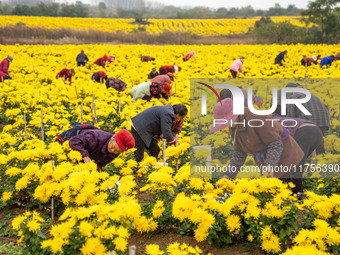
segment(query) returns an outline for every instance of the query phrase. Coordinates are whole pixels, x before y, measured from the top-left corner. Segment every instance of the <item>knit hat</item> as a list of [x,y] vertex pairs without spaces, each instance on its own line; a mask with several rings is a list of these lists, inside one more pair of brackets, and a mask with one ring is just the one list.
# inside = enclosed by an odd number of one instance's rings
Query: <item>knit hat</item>
[[231,121],[233,121],[233,122],[237,119],[238,115],[234,115],[233,112],[233,100],[229,98],[225,98],[227,99],[222,100],[222,106],[219,101],[216,105],[215,105],[213,110],[214,114],[214,120],[223,120],[224,123],[221,124],[217,123],[213,124],[210,130],[210,133],[213,133],[231,125]]
[[84,52],[84,50],[81,50],[81,52]]
[[130,149],[134,148],[135,144],[135,141],[131,133],[125,129],[122,129],[122,130],[115,134],[115,140],[118,145],[123,151],[128,151],[126,150]]
[[106,77],[106,73],[104,71],[100,71],[99,74],[99,76],[103,78]]
[[13,61],[13,57],[12,56],[8,56],[7,59],[10,63],[11,62]]
[[156,71],[156,68],[152,68],[152,72]]
[[169,94],[171,90],[171,85],[169,83],[165,82],[163,85],[163,87],[167,92]]
[[115,58],[113,56],[109,56],[108,59],[109,62],[114,62]]
[[75,74],[75,72],[73,68],[68,70],[73,74]]
[[107,57],[109,56],[105,55],[102,57],[106,60],[109,58]]

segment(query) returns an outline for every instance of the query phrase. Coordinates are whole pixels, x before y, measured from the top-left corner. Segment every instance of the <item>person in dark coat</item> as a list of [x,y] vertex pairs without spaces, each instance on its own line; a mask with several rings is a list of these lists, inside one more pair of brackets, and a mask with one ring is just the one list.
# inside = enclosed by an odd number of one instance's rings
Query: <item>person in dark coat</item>
[[172,133],[172,126],[174,122],[180,122],[187,115],[188,111],[185,105],[181,104],[177,104],[175,105],[153,106],[136,115],[136,116],[131,119],[131,132],[135,140],[135,148],[137,149],[134,154],[136,162],[139,162],[143,160],[144,156],[144,150],[146,149],[149,156],[158,157],[160,149],[154,136],[159,136],[163,135],[167,142],[173,145],[176,143],[175,138]]
[[153,61],[156,59],[150,56],[142,56],[141,59],[142,62],[146,62]]
[[81,53],[78,54],[76,59],[77,63],[78,64],[76,65],[81,67],[86,65],[86,64],[89,60],[87,56],[84,52],[84,50],[81,50]]
[[75,73],[74,69],[67,69],[65,68],[63,69],[58,73],[56,77],[57,79],[61,77],[64,81],[69,80],[70,84],[72,83],[71,78],[72,80],[72,77]]
[[[302,104],[312,115],[306,115],[294,104],[287,104],[287,117],[298,118],[307,120],[311,121],[317,125],[321,130],[323,135],[329,130],[330,124],[330,118],[328,110],[318,97],[311,93],[311,99],[307,102]],[[298,99],[305,98],[305,94],[301,93],[294,93],[288,96],[288,99]],[[324,144],[323,140],[320,146],[316,149],[316,153],[319,154],[325,153]],[[303,86],[297,84],[299,88],[303,88]]]
[[156,68],[152,68],[152,71],[149,73],[148,78],[148,79],[152,79],[159,75],[159,74],[156,70]]
[[282,62],[286,60],[284,58],[287,53],[287,50],[284,51],[279,53],[275,59],[275,64],[279,64],[277,65],[282,66]]
[[[304,153],[304,156],[300,164],[304,170],[306,161],[316,148],[322,144],[323,139],[323,135],[320,129],[316,124],[311,121],[303,119],[297,118],[285,117],[281,117],[275,116],[274,119],[277,119],[280,123],[285,125],[289,131],[290,134],[298,144]],[[303,192],[303,171],[298,171],[295,177],[297,178],[294,182],[296,186],[292,189],[293,193],[298,194],[298,198],[301,199]]]
[[99,71],[94,73],[93,74],[91,78],[93,80],[99,83],[102,83],[107,80],[107,76],[105,72],[103,71]]
[[62,144],[69,139],[69,145],[72,149],[80,152],[82,156],[85,163],[88,163],[94,161],[97,165],[97,171],[104,167],[114,159],[119,156],[119,154],[130,149],[134,148],[135,142],[130,132],[124,129],[115,134],[113,134],[97,129],[93,125],[89,125],[75,124],[72,129],[66,131],[61,134],[57,137],[55,141]]
[[[277,98],[278,96],[277,106],[273,114],[275,116],[281,116],[281,89],[279,91],[278,89]],[[296,83],[289,83],[285,86],[288,87],[299,87],[303,88],[302,87],[300,84]],[[272,99],[270,105],[271,107],[272,105]],[[287,93],[287,98],[290,94],[292,93],[288,94]],[[282,117],[286,117],[284,116],[282,116]]]
[[6,57],[8,58],[3,59],[1,63],[0,64],[0,81],[3,80],[8,79],[12,79],[9,73],[9,68],[10,62],[14,61],[13,60],[13,57],[9,56]]

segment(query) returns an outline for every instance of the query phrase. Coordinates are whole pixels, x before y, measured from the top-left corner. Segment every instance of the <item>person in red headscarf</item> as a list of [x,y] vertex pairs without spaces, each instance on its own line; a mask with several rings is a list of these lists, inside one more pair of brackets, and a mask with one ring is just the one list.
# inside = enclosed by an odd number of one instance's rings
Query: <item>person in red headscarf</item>
[[91,78],[93,80],[99,83],[102,83],[107,80],[107,76],[105,72],[103,71],[99,71],[94,73],[93,74]]
[[106,68],[105,66],[106,62],[113,63],[115,59],[113,56],[109,56],[105,55],[104,56],[96,60],[94,63],[95,64],[104,68],[106,72]]
[[156,99],[164,98],[168,100],[169,100],[169,96],[171,95],[171,86],[170,84],[165,82],[164,84],[156,82],[155,82],[150,81],[139,84],[130,90],[130,94],[131,94],[134,100],[142,99],[145,100],[150,101],[152,97],[153,98],[158,98]]

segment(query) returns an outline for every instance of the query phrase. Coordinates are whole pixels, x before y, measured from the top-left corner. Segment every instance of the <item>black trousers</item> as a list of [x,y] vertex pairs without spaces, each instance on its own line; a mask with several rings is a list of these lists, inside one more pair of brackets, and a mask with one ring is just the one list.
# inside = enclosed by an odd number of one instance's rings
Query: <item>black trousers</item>
[[275,58],[275,64],[279,64],[277,65],[282,66],[283,64],[282,65],[282,60],[276,60]]
[[135,160],[138,162],[142,161],[144,157],[144,150],[146,149],[148,153],[149,156],[155,157],[157,158],[160,152],[160,149],[155,139],[152,139],[152,141],[149,147],[146,146],[146,145],[135,129],[132,126],[131,131],[131,133],[135,140],[135,148],[137,149],[134,153]]
[[151,99],[151,97],[146,95],[141,99],[148,101],[152,100]]
[[[316,154],[318,155],[320,154],[324,154],[325,152],[324,144],[324,140],[322,138],[322,143],[320,144],[316,150]],[[329,127],[319,127],[324,137],[325,133],[326,132],[329,130]]]
[[291,182],[296,186],[292,190],[295,194],[299,192],[303,193],[303,174],[304,166],[308,158],[312,153],[322,142],[323,136],[321,131],[319,127],[315,126],[307,126],[297,129],[294,138],[304,153],[305,154],[303,158],[299,164],[296,168],[296,171],[293,170],[280,178],[285,182]]
[[234,71],[230,69],[230,71],[232,75],[233,78],[236,78],[237,76],[237,72]]

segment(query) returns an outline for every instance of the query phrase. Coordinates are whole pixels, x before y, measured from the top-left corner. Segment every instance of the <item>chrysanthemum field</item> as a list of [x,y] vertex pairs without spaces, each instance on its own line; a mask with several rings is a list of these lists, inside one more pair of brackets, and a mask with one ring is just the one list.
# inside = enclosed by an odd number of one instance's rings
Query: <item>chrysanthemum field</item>
[[[98,128],[115,132],[123,128],[130,130],[130,119],[142,110],[155,105],[184,103],[190,110],[190,78],[232,78],[228,68],[234,60],[244,56],[244,74],[238,77],[238,83],[247,89],[248,85],[246,78],[287,78],[300,79],[302,83],[308,82],[308,89],[320,98],[330,111],[333,126],[324,138],[327,153],[312,160],[329,164],[340,164],[339,83],[330,81],[328,88],[312,82],[314,78],[340,78],[340,61],[335,61],[330,68],[321,68],[317,65],[306,68],[300,64],[302,56],[331,55],[339,53],[339,45],[219,45],[208,46],[198,45],[164,46],[138,45],[68,45],[28,46],[22,45],[6,46],[2,45],[0,51],[1,60],[9,55],[14,57],[9,70],[13,80],[0,82],[0,123],[3,127],[0,136],[0,210],[15,207],[27,208],[27,212],[11,221],[13,232],[18,236],[19,242],[25,241],[25,254],[107,254],[111,251],[121,254],[127,254],[128,240],[132,233],[138,232],[148,236],[170,231],[190,236],[199,242],[206,241],[213,247],[233,246],[240,243],[250,249],[259,249],[265,254],[340,254],[340,183],[338,179],[305,179],[306,198],[300,203],[291,193],[289,185],[277,179],[256,179],[217,180],[190,178],[190,114],[186,118],[179,139],[180,146],[167,148],[167,166],[158,163],[156,159],[147,156],[138,168],[131,151],[124,153],[101,171],[97,172],[95,163],[81,163],[81,154],[71,150],[66,142],[62,145],[53,142],[56,136],[81,120],[81,103],[83,99],[83,123],[93,123],[97,119]],[[132,87],[147,80],[147,76],[153,67],[178,64],[183,69],[175,75],[170,102],[152,99],[149,103],[140,99],[134,104],[129,92]],[[125,92],[119,92],[91,80],[91,73],[104,70],[92,63],[105,54],[114,56],[117,60],[107,66],[107,75],[124,80],[129,85]],[[200,248],[184,244],[172,243],[169,239],[169,245],[152,244],[136,254],[203,254]],[[231,143],[226,131],[224,136],[211,135],[203,144],[216,144],[220,147]],[[70,84],[54,77],[62,68],[75,68],[75,74]],[[76,55],[83,49],[91,61],[84,67],[76,67]],[[283,67],[273,65],[275,56],[282,50],[289,51]],[[193,50],[197,51],[195,58],[183,63],[182,55]],[[143,54],[155,57],[155,61],[143,63],[139,60]],[[259,96],[265,97],[267,86],[254,88]],[[55,217],[52,225],[50,218],[52,200]],[[176,157],[179,163],[179,171],[175,171]]]

